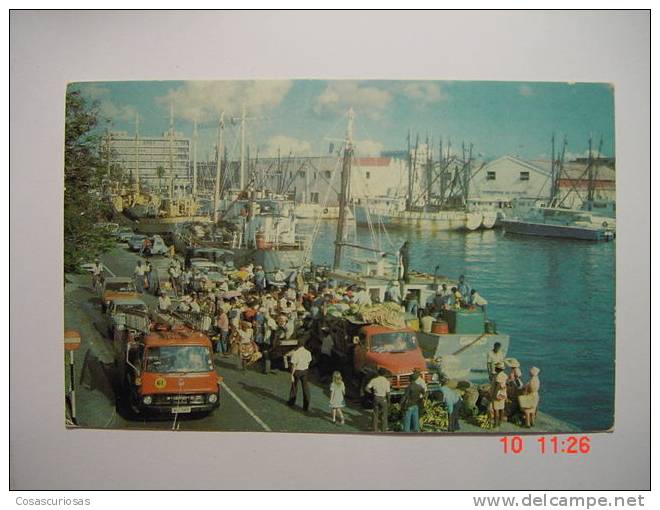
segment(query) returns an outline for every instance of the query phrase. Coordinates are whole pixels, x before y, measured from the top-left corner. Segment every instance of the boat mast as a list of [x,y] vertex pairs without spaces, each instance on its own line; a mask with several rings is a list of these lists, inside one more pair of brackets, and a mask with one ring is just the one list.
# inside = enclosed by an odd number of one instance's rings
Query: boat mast
[[406,200],[406,210],[410,210],[412,205],[412,192],[413,194],[412,186],[412,163],[411,140],[411,129],[409,129],[407,139],[407,144],[408,156],[407,160],[408,176],[408,186]]
[[550,202],[549,200],[550,206],[553,206],[555,201],[557,174],[556,169],[557,163],[555,159],[555,136],[553,132],[551,139],[551,175]]
[[136,165],[136,191],[138,195],[140,192],[140,183],[139,160],[139,116],[140,115],[136,114],[135,121],[135,143]]
[[174,107],[173,103],[170,103],[170,109],[169,132],[169,164],[170,168],[169,185],[168,195],[170,200],[172,200],[173,196],[174,167],[173,152],[174,121]]
[[431,200],[433,179],[433,164],[432,141],[430,143],[428,135],[426,138],[426,149],[427,153],[426,164],[426,209],[428,210],[431,204]]
[[339,216],[336,235],[333,269],[340,269],[342,249],[344,241],[344,231],[346,219],[346,210],[348,206],[348,202],[350,189],[350,180],[351,164],[353,153],[353,128],[354,112],[351,107],[348,112],[348,121],[343,160],[341,178],[341,186],[339,200]]
[[192,194],[195,198],[197,194],[197,184],[198,186],[197,177],[197,152],[198,140],[197,121],[196,118],[193,122],[193,157]]
[[216,172],[214,186],[213,211],[213,219],[214,223],[217,223],[219,218],[219,207],[220,189],[221,171],[222,161],[221,157],[222,153],[224,124],[224,112],[221,112],[219,119],[218,132],[218,138],[216,148]]
[[240,131],[241,140],[240,155],[240,162],[239,185],[239,190],[243,190],[245,183],[244,165],[245,161],[245,103],[242,106],[241,118]]

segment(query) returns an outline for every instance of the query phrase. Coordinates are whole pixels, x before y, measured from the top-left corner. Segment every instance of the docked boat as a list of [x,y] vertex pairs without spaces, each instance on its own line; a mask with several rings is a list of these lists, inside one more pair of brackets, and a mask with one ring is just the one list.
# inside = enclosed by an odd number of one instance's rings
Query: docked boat
[[[337,220],[339,216],[339,206],[324,206],[320,204],[306,203],[300,203],[295,205],[295,214],[296,218],[306,220],[315,220],[319,219],[326,220]],[[349,212],[349,219],[351,219],[353,215]]]
[[444,210],[406,209],[404,199],[388,197],[374,197],[366,201],[362,199],[354,207],[354,214],[357,225],[364,226],[371,224],[381,224],[389,228],[402,229],[415,229],[432,231],[463,230],[474,231],[481,227],[492,228],[495,223],[496,215],[488,214],[488,219],[484,220],[486,216],[482,211],[470,211],[465,209],[455,210],[450,209]]
[[548,207],[539,207],[528,210],[530,211],[523,216],[515,218],[506,218],[499,221],[506,232],[515,234],[597,241],[611,241],[615,236],[614,222],[605,217],[594,215],[586,211]]
[[223,211],[221,220],[217,224],[193,222],[183,223],[175,230],[174,239],[176,250],[185,253],[188,248],[208,247],[229,250],[234,254],[235,263],[240,265],[250,263],[263,266],[265,272],[300,270],[302,266],[306,247],[305,237],[297,232],[297,222],[293,212],[293,202],[255,191],[253,197],[248,199],[245,194],[231,193],[220,203]]

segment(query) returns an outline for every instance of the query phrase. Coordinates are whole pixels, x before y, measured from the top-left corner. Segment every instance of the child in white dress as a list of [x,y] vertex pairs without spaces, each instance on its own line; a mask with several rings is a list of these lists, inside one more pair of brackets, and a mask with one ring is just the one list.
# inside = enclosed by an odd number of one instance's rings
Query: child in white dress
[[345,387],[340,371],[334,371],[331,384],[330,385],[330,407],[332,411],[332,420],[334,424],[338,415],[340,422],[339,423],[343,425],[345,422],[342,410],[345,405],[344,397],[345,395]]

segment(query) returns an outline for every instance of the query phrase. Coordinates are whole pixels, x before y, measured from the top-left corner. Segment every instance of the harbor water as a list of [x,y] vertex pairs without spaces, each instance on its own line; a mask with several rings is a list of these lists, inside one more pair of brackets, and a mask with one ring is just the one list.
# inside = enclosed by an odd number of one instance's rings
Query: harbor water
[[[604,243],[508,235],[499,230],[467,232],[449,232],[397,231],[393,230],[378,236],[383,251],[394,251],[407,239],[411,244],[412,269],[432,273],[436,265],[440,265],[439,274],[457,278],[461,274],[465,275],[469,284],[488,300],[488,317],[496,322],[498,330],[511,336],[511,346],[508,354],[521,362],[525,380],[529,379],[528,370],[532,365],[541,368],[541,410],[576,426],[583,431],[605,430],[613,426],[614,397],[615,325],[615,257],[616,242]],[[315,263],[331,264],[334,252],[335,222],[321,222],[319,233],[313,246],[312,257]],[[355,232],[357,244],[371,247],[374,236],[368,228],[358,228]],[[368,252],[346,248],[344,259],[348,262],[373,256]],[[301,230],[311,232],[313,224],[300,224]]]

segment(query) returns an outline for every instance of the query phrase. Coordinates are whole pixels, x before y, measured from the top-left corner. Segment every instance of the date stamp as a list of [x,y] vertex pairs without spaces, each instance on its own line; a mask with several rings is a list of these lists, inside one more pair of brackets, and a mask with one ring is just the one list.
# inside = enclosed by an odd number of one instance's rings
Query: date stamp
[[[535,449],[542,455],[559,455],[563,454],[572,455],[586,455],[590,453],[591,449],[591,441],[590,437],[585,435],[580,436],[570,435],[565,437],[553,436],[540,436],[533,441]],[[525,450],[526,444],[526,440],[521,436],[504,436],[498,440],[503,445],[503,454],[519,454]],[[532,442],[531,437],[527,441]]]

